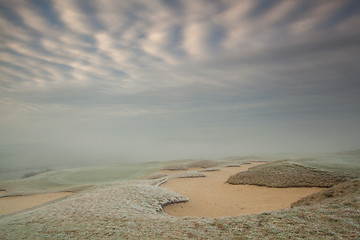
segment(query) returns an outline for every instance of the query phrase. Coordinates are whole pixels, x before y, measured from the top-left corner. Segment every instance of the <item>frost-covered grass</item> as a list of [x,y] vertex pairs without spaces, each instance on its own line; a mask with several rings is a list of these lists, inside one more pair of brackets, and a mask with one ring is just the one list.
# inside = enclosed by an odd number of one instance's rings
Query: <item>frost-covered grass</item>
[[220,171],[221,169],[217,167],[210,167],[212,168],[208,168],[200,170],[198,171],[200,172],[207,172]]
[[[358,185],[351,185],[351,192],[328,188],[322,196],[326,196],[326,201],[317,201],[315,197],[307,201],[305,205],[300,205],[290,209],[245,216],[213,218],[175,217],[168,215],[162,211],[162,207],[170,203],[186,201],[187,198],[171,191],[157,186],[168,178],[179,177],[181,173],[152,180],[131,180],[113,181],[109,183],[99,183],[91,187],[84,188],[80,191],[61,200],[30,210],[8,215],[0,216],[0,239],[135,239],[295,239],[360,239],[360,197]],[[30,178],[32,183],[27,183],[26,187],[42,183],[41,174]],[[309,162],[317,162],[313,160],[306,162],[297,161],[292,158],[289,162],[294,162],[307,166]],[[317,165],[326,167],[326,161],[320,160]],[[59,184],[56,178],[52,176],[53,184]],[[60,184],[60,188],[64,187],[65,180]],[[241,163],[237,158],[234,163]]]
[[113,165],[88,167],[68,169],[59,170],[43,173],[23,179],[19,179],[0,182],[0,189],[6,189],[6,195],[23,195],[48,192],[69,191],[76,191],[95,184],[100,184],[114,181],[123,180],[140,179],[148,176],[152,174],[162,167],[164,163],[154,162],[150,163],[120,164]]
[[281,155],[269,156],[267,160],[270,161],[276,161],[282,159],[305,166],[314,168],[339,174],[344,174],[358,176],[360,172],[360,150],[353,151],[349,151],[334,153],[312,154],[285,154]]
[[305,155],[287,154],[281,154],[269,156],[232,157],[216,160],[181,160],[162,162],[118,164],[105,166],[88,167],[58,170],[48,172],[27,178],[7,181],[0,181],[0,189],[7,189],[6,195],[32,194],[48,192],[67,191],[76,191],[90,185],[99,184],[113,181],[122,180],[140,179],[153,175],[160,169],[164,168],[177,170],[182,169],[187,169],[196,167],[205,169],[204,171],[226,166],[229,167],[236,167],[251,161],[277,161],[284,158],[288,162],[329,172],[335,172],[338,174],[345,174],[357,177],[360,172],[360,151],[348,151],[348,152],[325,154],[309,154]]
[[224,162],[228,162],[230,164],[242,164],[251,161],[266,161],[270,162],[282,160],[286,160],[286,161],[299,164],[308,167],[312,167],[321,170],[332,172],[339,174],[355,175],[355,177],[359,175],[360,171],[360,150],[355,150],[353,151],[347,151],[334,153],[304,154],[283,154],[263,155],[244,157],[233,157],[225,158],[220,161]]
[[[279,155],[264,157],[260,158],[263,160],[269,160],[269,164],[253,167],[247,172],[242,172],[229,177],[228,182],[232,184],[247,184],[260,185],[274,187],[309,187],[313,186],[324,187],[330,187],[346,180],[360,177],[360,151],[346,151],[348,152],[320,154],[304,154],[300,155],[296,154]],[[231,166],[235,164],[229,164],[226,166]],[[278,160],[274,158],[278,156]]]
[[253,167],[245,172],[240,172],[234,175],[230,176],[227,182],[231,184],[246,184],[263,186],[274,187],[331,187],[351,178],[346,175],[340,175],[336,173],[326,171],[317,169],[286,161],[279,161],[277,162],[273,162],[266,164]]
[[184,173],[183,173],[178,177],[181,178],[194,178],[201,177],[205,177],[205,174],[197,171],[189,171]]
[[170,203],[186,201],[187,198],[163,188],[156,187],[153,180],[138,180],[117,182],[95,186],[67,197],[63,200],[52,203],[30,211],[26,211],[16,214],[0,217],[0,239],[154,239],[358,239],[360,235],[360,199],[359,195],[342,196],[343,201],[329,201],[325,204],[319,204],[297,207],[290,209],[255,215],[215,218],[197,218],[189,217],[179,218],[170,216],[162,211],[162,207]]
[[191,161],[187,161],[177,162],[174,164],[169,164],[164,167],[163,166],[163,170],[187,170],[191,168],[209,168],[218,165],[219,163],[215,161],[211,160],[193,160]]

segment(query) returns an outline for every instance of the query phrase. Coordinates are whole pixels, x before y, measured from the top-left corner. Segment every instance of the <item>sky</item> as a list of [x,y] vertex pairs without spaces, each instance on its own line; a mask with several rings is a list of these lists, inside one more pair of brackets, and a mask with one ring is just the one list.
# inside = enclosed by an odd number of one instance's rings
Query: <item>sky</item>
[[195,0],[27,0],[0,0],[0,163],[53,164],[64,162],[100,163],[128,161],[150,161],[189,158],[219,158],[228,156],[296,152],[332,152],[360,148],[360,1],[356,0]]

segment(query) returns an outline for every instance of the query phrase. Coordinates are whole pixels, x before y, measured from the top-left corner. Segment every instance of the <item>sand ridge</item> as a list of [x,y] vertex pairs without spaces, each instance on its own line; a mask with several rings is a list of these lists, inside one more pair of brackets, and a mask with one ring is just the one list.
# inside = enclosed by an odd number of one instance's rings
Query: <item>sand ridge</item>
[[16,212],[34,207],[57,199],[62,198],[71,194],[73,194],[70,192],[60,192],[56,193],[49,193],[39,194],[27,196],[17,196],[1,197],[0,200],[0,215],[5,214]]
[[239,167],[231,167],[223,168],[219,171],[205,172],[206,178],[181,178],[172,179],[160,186],[175,191],[188,197],[189,201],[185,203],[172,204],[164,208],[165,212],[171,215],[178,216],[209,217],[235,216],[240,215],[258,213],[288,208],[290,208],[292,203],[304,197],[323,190],[323,188],[273,188],[250,185],[233,185],[226,183],[228,177],[241,171],[245,171],[249,168],[264,163],[256,162],[250,164],[242,165]]

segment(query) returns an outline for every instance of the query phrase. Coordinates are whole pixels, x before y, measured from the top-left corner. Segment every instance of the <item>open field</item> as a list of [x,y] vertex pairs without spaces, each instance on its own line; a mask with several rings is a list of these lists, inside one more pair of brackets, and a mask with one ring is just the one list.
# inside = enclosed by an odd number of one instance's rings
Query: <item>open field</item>
[[104,166],[98,166],[78,168],[57,170],[46,172],[31,177],[5,181],[0,182],[0,189],[6,189],[6,196],[19,195],[26,195],[50,192],[71,191],[75,192],[84,188],[97,184],[107,183],[112,181],[140,179],[152,174],[165,165],[164,163],[156,162],[152,162],[150,163],[120,164]]
[[[5,195],[15,195],[19,193],[26,195],[42,192],[56,192],[66,189],[73,189],[74,193],[60,200],[19,212],[0,216],[0,239],[7,239],[360,239],[360,191],[359,184],[360,170],[359,154],[351,152],[342,154],[328,154],[330,160],[328,166],[324,156],[305,158],[301,156],[283,158],[269,157],[270,161],[283,160],[277,163],[296,164],[323,172],[323,176],[346,176],[349,180],[299,200],[291,208],[257,214],[216,218],[206,217],[174,217],[163,211],[164,207],[170,204],[190,201],[189,197],[158,186],[168,179],[170,184],[173,178],[205,174],[202,180],[217,172],[226,166],[237,166],[254,159],[234,157],[215,161],[217,165],[212,166],[210,172],[197,165],[200,172],[189,169],[192,173],[187,175],[179,171],[173,176],[166,172],[155,179],[143,180],[139,179],[153,175],[167,164],[174,165],[174,163],[147,163],[134,166],[123,166],[134,171],[116,175],[116,169],[112,168],[106,177],[106,168],[91,168],[44,173],[25,179],[0,183],[0,189],[6,190]],[[250,179],[266,179],[266,171],[258,171],[255,178],[250,174]],[[181,161],[177,163],[189,166],[189,161]],[[98,171],[102,174],[88,177]],[[228,167],[228,171],[238,169]],[[340,159],[337,166],[336,158]],[[230,209],[236,206],[228,205]]]

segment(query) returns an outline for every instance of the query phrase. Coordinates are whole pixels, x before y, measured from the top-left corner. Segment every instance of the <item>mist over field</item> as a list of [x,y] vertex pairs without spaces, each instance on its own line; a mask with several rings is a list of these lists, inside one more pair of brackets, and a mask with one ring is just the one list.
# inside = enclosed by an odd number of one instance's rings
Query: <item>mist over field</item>
[[40,1],[0,0],[0,170],[24,168],[48,168],[82,166],[116,163],[158,161],[189,158],[217,159],[222,157],[296,152],[300,154],[330,152],[360,149],[360,67],[360,1],[352,0],[252,1],[217,0],[213,1],[171,1],[153,0],[149,1],[83,0]]

